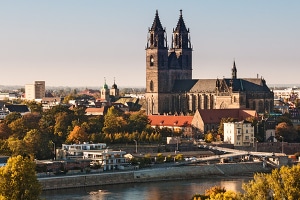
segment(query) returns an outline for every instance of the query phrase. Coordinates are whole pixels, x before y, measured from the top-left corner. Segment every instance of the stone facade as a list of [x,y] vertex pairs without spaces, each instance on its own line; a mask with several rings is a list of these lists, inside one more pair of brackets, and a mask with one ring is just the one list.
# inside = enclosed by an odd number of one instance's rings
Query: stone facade
[[192,48],[189,29],[186,28],[181,11],[177,25],[172,34],[171,48],[168,49],[166,32],[161,23],[157,11],[153,23],[148,32],[148,39],[146,49],[146,94],[147,114],[161,114],[166,113],[170,114],[181,113],[185,114],[194,112],[199,109],[249,108],[255,110],[259,113],[271,112],[273,109],[274,94],[268,87],[264,78],[253,78],[239,79],[237,76],[237,69],[234,61],[232,68],[232,77],[220,79],[192,79]]

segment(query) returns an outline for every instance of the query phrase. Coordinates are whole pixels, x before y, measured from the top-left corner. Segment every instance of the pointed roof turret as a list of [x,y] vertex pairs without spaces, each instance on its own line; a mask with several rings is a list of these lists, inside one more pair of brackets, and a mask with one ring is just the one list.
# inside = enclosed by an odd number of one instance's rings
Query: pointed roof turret
[[158,14],[158,10],[156,10],[155,18],[154,19],[151,29],[151,31],[158,31],[163,30],[162,23],[161,25],[160,19]]
[[190,31],[186,28],[182,15],[182,10],[180,10],[180,14],[178,22],[176,27],[174,31],[175,32],[186,33]]
[[235,62],[235,60],[234,60],[232,68],[232,79],[236,79],[237,77],[237,70]]
[[171,48],[173,49],[174,48],[178,49],[179,48],[190,49],[192,48],[191,45],[189,33],[189,29],[187,29],[184,21],[182,15],[182,10],[180,10],[180,14],[179,19],[177,25],[175,29],[173,29],[172,42]]
[[108,89],[108,85],[106,83],[106,78],[104,76],[104,82],[103,89]]
[[165,29],[163,28],[158,14],[158,10],[156,10],[156,12],[154,20],[151,28],[149,28],[148,32],[147,47],[145,48],[158,48],[163,49],[167,48],[167,44],[166,37]]
[[114,79],[114,84],[112,85],[112,89],[117,89],[117,86],[115,82],[115,77]]

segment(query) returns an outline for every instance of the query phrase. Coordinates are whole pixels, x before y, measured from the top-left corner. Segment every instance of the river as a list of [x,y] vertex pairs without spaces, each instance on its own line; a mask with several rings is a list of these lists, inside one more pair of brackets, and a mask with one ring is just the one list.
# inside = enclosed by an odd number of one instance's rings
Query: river
[[242,182],[248,182],[251,178],[243,177],[222,177],[220,178],[205,178],[189,180],[168,181],[158,182],[138,183],[126,184],[110,185],[94,187],[78,188],[72,189],[56,190],[44,191],[42,194],[42,199],[49,200],[166,200],[164,199],[173,200],[190,200],[194,194],[204,194],[205,190],[213,186],[219,186],[223,187],[227,190],[231,190],[237,192],[242,192]]

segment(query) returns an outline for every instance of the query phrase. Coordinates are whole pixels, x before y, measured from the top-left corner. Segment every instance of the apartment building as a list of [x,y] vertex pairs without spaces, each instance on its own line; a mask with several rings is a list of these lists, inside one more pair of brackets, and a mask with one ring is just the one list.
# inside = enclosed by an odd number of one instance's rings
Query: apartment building
[[245,120],[242,121],[238,122],[232,122],[224,123],[224,142],[226,142],[230,144],[234,144],[234,146],[253,146],[254,144],[254,127],[250,125],[252,123]]

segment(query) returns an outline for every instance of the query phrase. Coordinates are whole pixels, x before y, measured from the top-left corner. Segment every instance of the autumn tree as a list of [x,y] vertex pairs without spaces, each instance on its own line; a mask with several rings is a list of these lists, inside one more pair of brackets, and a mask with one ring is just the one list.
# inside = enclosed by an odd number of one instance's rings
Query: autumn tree
[[22,118],[21,114],[17,112],[13,112],[11,113],[10,113],[5,117],[4,122],[5,124],[9,125],[9,124],[17,119]]
[[49,140],[50,140],[47,134],[45,133],[43,133],[36,129],[31,129],[33,130],[28,131],[23,139],[23,141],[26,147],[27,153],[34,156],[37,159],[46,159],[51,157],[52,153],[51,153],[53,148],[51,147],[53,146],[49,145]]
[[292,124],[292,126],[287,124],[286,122],[282,122],[278,124],[275,129],[275,134],[277,138],[277,139],[284,138],[284,141],[289,142],[293,142],[296,138],[297,140],[298,135],[296,130]]
[[43,112],[43,108],[42,103],[39,103],[35,101],[26,101],[25,103],[28,107],[30,109],[31,113],[41,113]]
[[275,200],[287,199],[289,200],[300,199],[300,165],[295,165],[291,167],[283,166],[279,169],[275,169],[269,174],[258,173],[254,175],[254,179],[248,182],[249,183],[244,183],[242,187],[244,191],[245,191],[243,195],[243,199],[250,199],[255,200],[268,199],[272,198]]
[[106,133],[112,134],[120,132],[122,132],[126,129],[123,128],[125,127],[127,123],[126,122],[118,111],[118,110],[113,107],[110,107],[108,110],[107,114],[105,116],[103,131]]
[[209,143],[213,142],[215,140],[214,135],[212,132],[207,132],[209,133],[205,134],[205,141]]
[[15,156],[20,155],[27,154],[31,153],[29,151],[29,149],[27,149],[25,144],[23,140],[21,139],[20,139],[13,137],[9,137],[11,138],[7,139],[7,145],[10,150],[12,155]]
[[11,134],[11,130],[8,126],[8,125],[4,123],[0,123],[0,139],[5,139],[9,138],[9,137]]
[[85,142],[89,141],[88,140],[88,136],[86,132],[85,133],[85,128],[79,126],[75,126],[73,130],[74,131],[71,131],[67,138],[66,142],[69,143],[74,143],[79,144]]
[[40,195],[42,190],[42,188],[36,176],[35,168],[35,164],[31,157],[18,155],[19,156],[9,158],[6,165],[0,168],[0,199],[9,200],[23,200],[40,199]]

